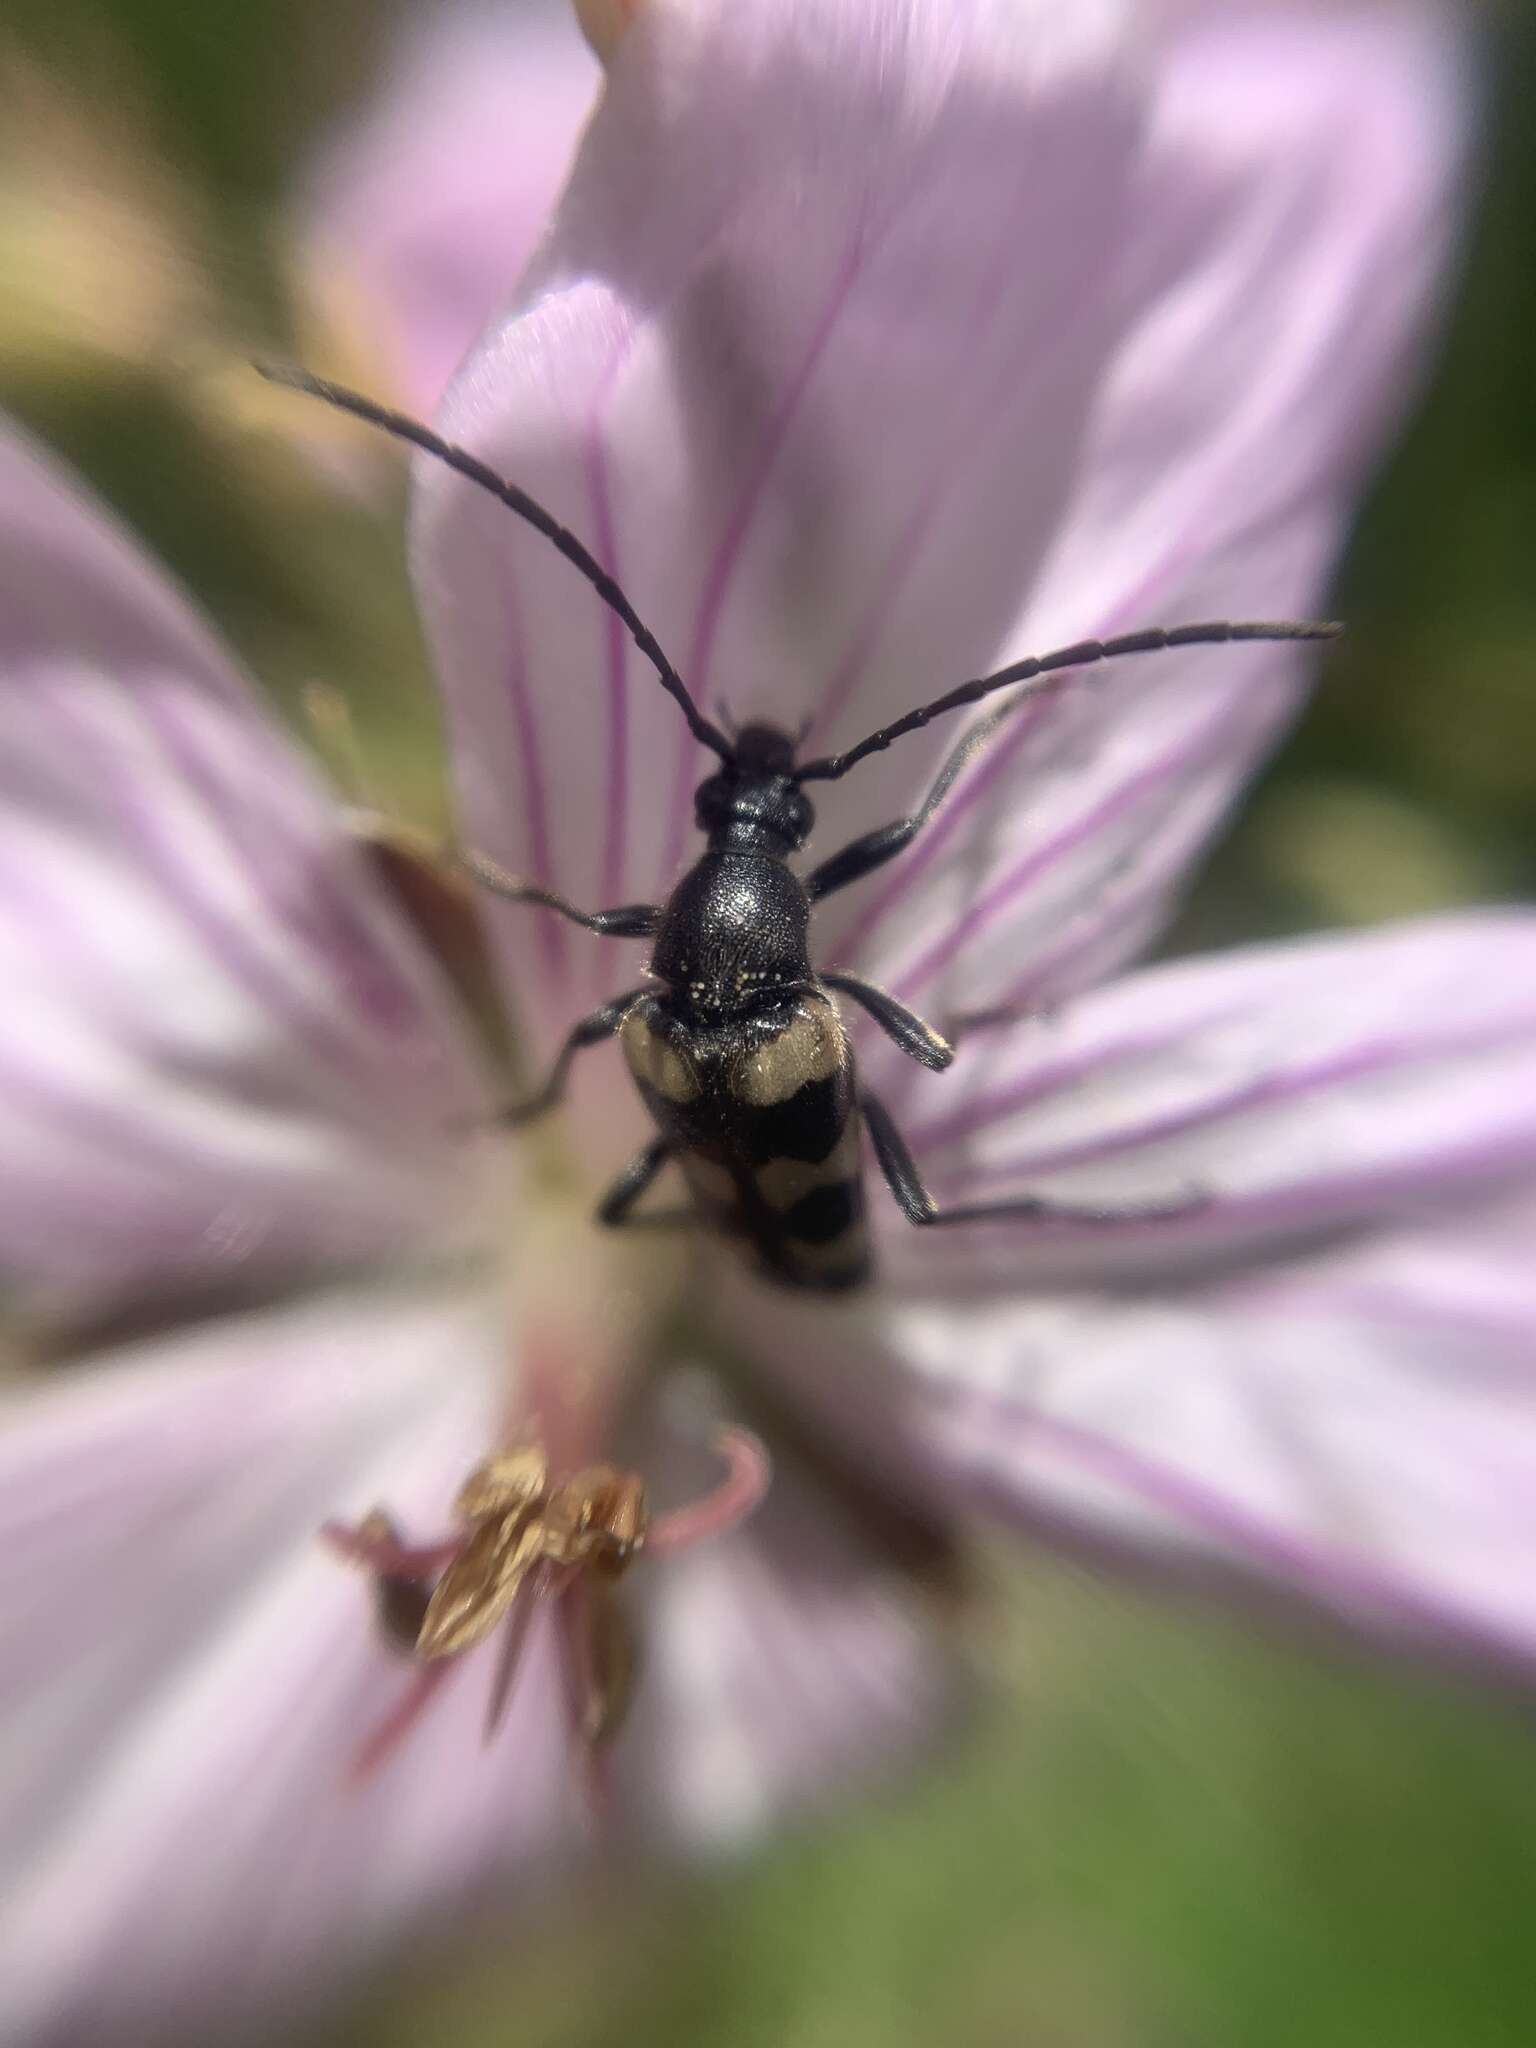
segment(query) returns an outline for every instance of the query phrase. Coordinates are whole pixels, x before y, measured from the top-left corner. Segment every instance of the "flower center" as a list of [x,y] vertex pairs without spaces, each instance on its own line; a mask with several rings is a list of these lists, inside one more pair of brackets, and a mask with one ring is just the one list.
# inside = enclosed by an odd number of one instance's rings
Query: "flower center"
[[642,1552],[671,1556],[735,1526],[756,1507],[767,1487],[769,1461],[757,1439],[731,1429],[718,1439],[728,1474],[713,1492],[692,1505],[651,1520],[641,1477],[612,1464],[595,1463],[555,1480],[545,1447],[532,1442],[495,1455],[469,1474],[454,1502],[462,1533],[439,1542],[415,1546],[404,1539],[385,1510],[377,1509],[355,1527],[331,1523],[322,1531],[334,1549],[374,1574],[384,1628],[425,1666],[414,1689],[363,1744],[356,1772],[370,1772],[394,1749],[424,1708],[450,1662],[485,1641],[504,1620],[509,1624],[490,1704],[487,1730],[495,1725],[510,1690],[520,1649],[536,1603],[549,1599],[566,1638],[571,1668],[581,1674],[582,1697],[572,1700],[575,1729],[588,1746],[612,1734],[619,1718],[628,1659],[595,1654],[591,1635],[606,1624],[607,1601],[599,1596]]

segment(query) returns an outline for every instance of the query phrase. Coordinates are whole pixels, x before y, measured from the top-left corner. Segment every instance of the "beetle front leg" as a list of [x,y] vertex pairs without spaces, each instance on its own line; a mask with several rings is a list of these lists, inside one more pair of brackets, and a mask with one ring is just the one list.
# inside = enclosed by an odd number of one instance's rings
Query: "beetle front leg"
[[814,868],[804,881],[807,894],[814,904],[861,879],[899,855],[927,825],[946,798],[965,767],[1014,707],[1006,707],[980,720],[964,733],[947,757],[917,812],[865,833]]

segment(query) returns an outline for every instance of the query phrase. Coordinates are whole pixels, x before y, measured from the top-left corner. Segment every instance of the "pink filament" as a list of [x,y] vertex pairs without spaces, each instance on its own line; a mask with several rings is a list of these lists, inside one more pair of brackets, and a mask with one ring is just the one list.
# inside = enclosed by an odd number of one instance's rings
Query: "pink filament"
[[721,1432],[715,1445],[728,1466],[727,1476],[717,1488],[694,1504],[661,1516],[651,1523],[645,1538],[645,1554],[652,1557],[677,1555],[703,1541],[730,1532],[753,1512],[766,1494],[771,1473],[769,1455],[759,1439],[744,1430],[732,1427]]
[[370,1780],[421,1719],[439,1687],[455,1668],[451,1661],[445,1660],[425,1665],[416,1672],[410,1684],[393,1706],[359,1745],[348,1771],[348,1784],[358,1788]]

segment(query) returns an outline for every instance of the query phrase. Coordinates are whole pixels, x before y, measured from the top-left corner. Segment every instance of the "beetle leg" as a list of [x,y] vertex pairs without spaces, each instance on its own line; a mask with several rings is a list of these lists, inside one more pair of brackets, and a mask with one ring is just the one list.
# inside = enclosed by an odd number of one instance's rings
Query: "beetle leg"
[[819,976],[825,984],[846,994],[859,1003],[901,1051],[931,1070],[942,1071],[952,1063],[953,1049],[943,1037],[912,1011],[886,992],[856,976],[840,972],[829,972]]
[[587,913],[580,910],[554,892],[515,877],[484,854],[461,848],[455,856],[464,869],[486,889],[504,899],[543,907],[591,931],[610,936],[637,937],[654,936],[659,924],[660,907],[646,904],[635,904]]
[[813,869],[805,879],[805,890],[813,903],[853,883],[900,854],[933,817],[966,765],[1016,707],[1011,703],[976,722],[961,737],[944,762],[923,803],[914,814],[865,833]]
[[903,851],[926,821],[920,813],[874,829],[856,839],[816,867],[805,879],[806,892],[813,903],[859,880]]
[[882,1102],[866,1092],[860,1102],[883,1178],[908,1221],[918,1226],[939,1226],[992,1221],[1030,1221],[1113,1226],[1182,1218],[1205,1206],[1205,1197],[1192,1194],[1164,1203],[1113,1207],[1064,1204],[1038,1197],[1020,1197],[941,1208],[928,1191],[910,1151]]
[[597,1221],[609,1227],[627,1226],[632,1228],[691,1223],[697,1219],[690,1207],[635,1216],[630,1212],[675,1150],[672,1140],[658,1136],[630,1161],[604,1195],[597,1212]]

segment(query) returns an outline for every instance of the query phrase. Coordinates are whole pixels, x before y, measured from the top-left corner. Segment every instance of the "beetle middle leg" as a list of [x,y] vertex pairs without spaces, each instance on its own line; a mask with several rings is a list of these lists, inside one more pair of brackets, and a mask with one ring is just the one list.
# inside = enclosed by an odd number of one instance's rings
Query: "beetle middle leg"
[[866,1092],[861,1097],[861,1106],[883,1177],[908,1221],[918,1226],[939,1226],[992,1221],[1032,1221],[1112,1226],[1185,1217],[1206,1205],[1204,1196],[1185,1196],[1169,1202],[1115,1207],[1065,1204],[1039,1197],[1016,1197],[988,1203],[970,1203],[941,1208],[927,1189],[912,1154],[883,1103]]
[[841,972],[825,972],[819,977],[827,986],[841,991],[860,1004],[899,1049],[930,1070],[942,1071],[952,1063],[952,1046],[919,1016],[886,992],[859,977]]
[[559,1101],[564,1089],[572,1061],[577,1051],[613,1036],[619,1029],[628,1010],[645,990],[639,988],[630,990],[599,1007],[574,1025],[564,1040],[543,1086],[523,1101],[507,1106],[498,1113],[497,1121],[510,1126],[522,1125],[545,1113]]

